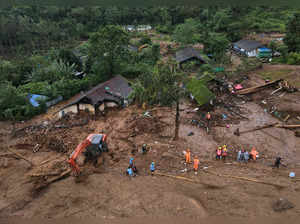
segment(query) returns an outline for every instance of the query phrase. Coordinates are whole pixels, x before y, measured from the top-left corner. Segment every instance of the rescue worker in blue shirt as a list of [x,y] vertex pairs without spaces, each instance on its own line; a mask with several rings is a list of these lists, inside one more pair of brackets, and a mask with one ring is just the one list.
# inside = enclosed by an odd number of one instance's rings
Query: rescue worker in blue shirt
[[150,166],[151,175],[153,175],[155,170],[155,164],[153,161]]
[[132,177],[134,176],[134,173],[131,167],[128,167],[127,172],[128,175]]
[[131,167],[133,167],[133,162],[134,158],[130,158],[129,165]]

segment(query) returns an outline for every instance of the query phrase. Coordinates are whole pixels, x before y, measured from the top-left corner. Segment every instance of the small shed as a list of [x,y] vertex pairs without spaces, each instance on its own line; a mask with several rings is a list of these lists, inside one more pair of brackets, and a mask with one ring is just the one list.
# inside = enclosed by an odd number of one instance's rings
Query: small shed
[[104,111],[108,107],[116,107],[124,105],[126,102],[128,97],[132,90],[130,86],[128,81],[120,75],[118,75],[103,83],[101,83],[85,93],[82,94],[65,106],[58,112],[58,116],[61,117],[65,115],[66,113],[70,112],[77,113],[81,110],[87,110],[95,114],[98,111]]
[[257,41],[253,40],[241,40],[239,41],[234,43],[233,46],[233,50],[240,54],[245,55],[248,57],[256,57],[258,54],[258,49],[264,46],[263,45],[263,44]]
[[198,60],[203,64],[204,64],[208,63],[207,59],[201,55],[201,53],[197,50],[191,47],[187,47],[187,48],[182,49],[176,52],[175,60],[176,58],[176,60],[179,64],[180,65],[185,62],[190,60],[194,60],[194,59]]

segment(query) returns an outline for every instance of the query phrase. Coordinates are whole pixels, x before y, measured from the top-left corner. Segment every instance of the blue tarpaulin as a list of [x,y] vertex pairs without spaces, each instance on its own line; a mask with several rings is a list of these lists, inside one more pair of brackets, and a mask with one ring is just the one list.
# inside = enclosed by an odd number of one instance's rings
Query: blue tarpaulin
[[258,51],[261,52],[271,52],[271,49],[264,47],[260,48],[258,48]]
[[46,96],[35,94],[29,94],[28,97],[30,102],[32,106],[37,107],[39,106],[39,102],[37,101],[42,100],[46,100],[47,98]]

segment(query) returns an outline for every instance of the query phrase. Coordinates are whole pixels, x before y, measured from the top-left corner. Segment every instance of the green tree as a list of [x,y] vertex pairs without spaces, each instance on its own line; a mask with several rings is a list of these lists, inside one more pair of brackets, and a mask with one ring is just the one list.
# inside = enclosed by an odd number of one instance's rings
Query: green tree
[[178,138],[178,134],[180,122],[180,118],[179,107],[180,100],[184,95],[184,90],[180,86],[180,82],[183,81],[183,75],[177,72],[176,67],[176,62],[169,60],[167,64],[162,63],[162,62],[156,65],[153,71],[144,73],[145,74],[140,75],[136,83],[133,84],[133,92],[130,97],[135,99],[136,102],[141,105],[144,103],[151,105],[157,105],[171,106],[176,105],[175,128],[174,139],[176,140]]
[[204,36],[203,40],[204,48],[204,52],[207,54],[211,54],[216,62],[219,63],[223,63],[226,56],[226,52],[229,47],[230,42],[229,41],[224,34],[216,33],[208,33],[208,34]]
[[93,34],[89,40],[89,56],[94,62],[98,61],[102,61],[108,65],[108,69],[109,77],[116,73],[116,69],[120,64],[120,60],[126,56],[128,51],[126,47],[129,43],[129,38],[127,33],[119,26],[111,25],[103,27],[97,32]]
[[184,23],[182,24],[177,25],[174,31],[174,32],[173,36],[176,41],[182,44],[191,44],[195,43],[195,36],[198,30],[199,24],[193,19],[186,19]]
[[289,52],[300,52],[300,13],[295,13],[293,17],[291,18],[287,24],[286,29],[286,35],[284,39],[284,42],[288,47]]

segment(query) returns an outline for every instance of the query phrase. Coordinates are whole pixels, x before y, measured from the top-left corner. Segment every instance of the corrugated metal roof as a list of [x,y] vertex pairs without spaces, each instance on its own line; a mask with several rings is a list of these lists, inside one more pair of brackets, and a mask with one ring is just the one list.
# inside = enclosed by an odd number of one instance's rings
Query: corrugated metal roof
[[239,48],[244,49],[247,51],[251,51],[263,46],[263,44],[257,41],[253,40],[242,40],[238,41],[233,44]]
[[98,105],[105,101],[113,101],[119,103],[120,103],[120,99],[119,98],[108,93],[109,92],[113,93],[114,95],[118,95],[127,98],[132,90],[132,89],[129,85],[127,80],[123,77],[120,75],[118,75],[113,78],[103,83],[101,83],[96,86],[87,92],[81,95],[64,107],[63,109],[74,104],[76,104],[80,102],[88,103],[94,105]]
[[176,61],[180,63],[181,63],[188,60],[192,58],[196,58],[203,62],[203,63],[207,63],[207,60],[203,57],[201,56],[200,52],[195,49],[191,47],[186,47],[188,48],[185,48],[176,52]]

